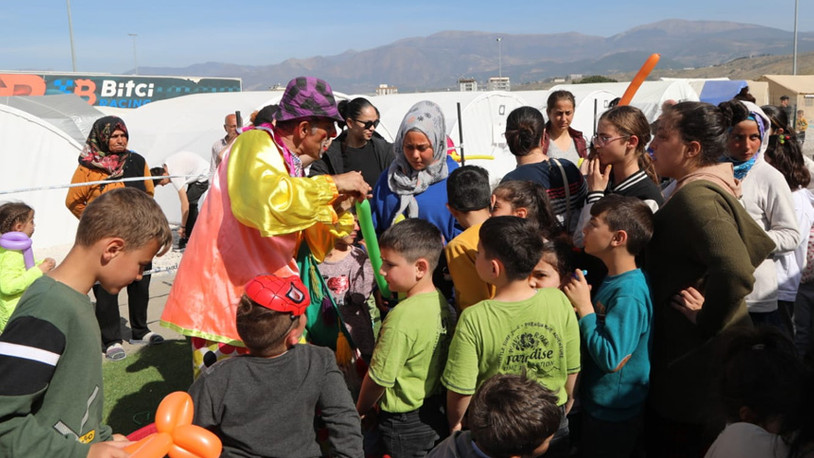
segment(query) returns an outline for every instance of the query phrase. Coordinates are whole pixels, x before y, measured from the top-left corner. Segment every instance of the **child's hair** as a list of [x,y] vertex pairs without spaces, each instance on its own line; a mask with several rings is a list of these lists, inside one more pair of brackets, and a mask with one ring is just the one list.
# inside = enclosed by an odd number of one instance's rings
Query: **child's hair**
[[[765,155],[769,163],[783,174],[791,190],[796,190],[801,187],[805,187],[809,184],[811,177],[809,172],[805,165],[802,152],[796,137],[794,129],[790,127],[788,117],[785,111],[773,105],[766,105],[761,108],[769,118],[774,134],[770,135],[767,149]],[[783,129],[783,133],[778,133],[779,129]]]
[[549,114],[557,102],[565,100],[570,101],[573,107],[575,108],[576,104],[574,95],[570,92],[566,90],[558,90],[549,94],[547,101],[547,106],[546,110]]
[[719,162],[720,157],[726,153],[729,128],[732,124],[732,115],[731,111],[724,112],[716,106],[702,102],[687,101],[678,103],[670,108],[660,120],[659,125],[660,130],[666,130],[675,129],[683,141],[688,143],[696,140],[701,145],[701,152],[697,159],[699,167],[713,165]]
[[505,137],[509,148],[512,154],[520,157],[528,155],[532,150],[540,146],[543,133],[545,126],[545,122],[541,112],[535,108],[528,106],[523,106],[513,110],[506,119],[506,124]]
[[172,234],[165,215],[154,199],[141,190],[125,187],[106,192],[92,201],[83,212],[78,225],[75,244],[88,247],[105,237],[121,237],[125,242],[125,249],[129,250],[141,248],[154,240],[159,243],[159,256],[172,247]]
[[0,205],[0,233],[5,233],[13,231],[16,224],[21,223],[26,223],[29,217],[34,210],[26,204],[21,202],[8,202]]
[[602,198],[593,205],[590,211],[591,216],[596,217],[604,213],[603,218],[611,231],[625,231],[627,235],[627,251],[634,256],[638,255],[650,240],[653,234],[654,219],[652,211],[648,205],[636,197],[610,194]]
[[498,216],[487,219],[482,225],[479,231],[479,240],[483,247],[486,258],[490,260],[497,259],[503,264],[508,279],[513,281],[527,279],[542,256],[543,246],[543,241],[534,224],[530,220],[512,216]]
[[481,450],[493,458],[507,458],[513,456],[528,456],[559,429],[562,413],[557,404],[557,396],[552,392],[535,381],[523,375],[507,374],[498,374],[485,381],[472,398],[468,413],[468,420],[473,439]]
[[392,249],[397,252],[409,262],[414,262],[421,258],[428,260],[431,272],[437,266],[440,255],[443,250],[443,237],[439,229],[433,224],[422,219],[414,218],[408,218],[388,228],[379,239],[380,248]]
[[569,283],[575,264],[575,258],[574,247],[568,236],[561,236],[551,240],[544,240],[541,259],[555,268],[560,278],[560,288]]
[[741,416],[741,407],[747,407],[754,416],[749,422],[758,423],[779,420],[780,434],[784,434],[797,429],[801,414],[810,414],[799,408],[805,390],[804,385],[805,373],[802,365],[797,357],[794,345],[790,339],[773,327],[757,327],[755,328],[738,328],[727,333],[723,338],[719,356],[720,375],[718,379],[718,396],[728,422],[745,421]]
[[613,125],[623,136],[627,137],[636,136],[638,141],[635,151],[636,158],[640,169],[645,171],[654,182],[658,184],[659,182],[652,159],[646,152],[646,147],[651,139],[651,127],[642,111],[635,107],[627,105],[615,107],[607,111],[600,117],[600,121],[603,120]]
[[455,210],[462,212],[474,211],[488,208],[490,204],[491,191],[490,188],[488,171],[481,167],[469,165],[465,165],[453,170],[449,175],[446,181],[448,205]]
[[163,179],[165,178],[164,173],[165,175],[165,170],[163,166],[158,166],[150,168],[150,174],[153,178],[154,186],[158,186]]
[[283,343],[289,331],[295,327],[299,317],[290,313],[274,311],[253,301],[244,294],[241,298],[236,311],[236,326],[238,334],[243,342],[253,355],[260,356],[267,356]]
[[524,208],[528,211],[526,217],[532,222],[545,238],[550,238],[562,232],[563,228],[557,219],[551,206],[546,189],[538,183],[530,181],[510,180],[499,184],[493,191],[493,195],[504,200],[512,205],[513,209]]

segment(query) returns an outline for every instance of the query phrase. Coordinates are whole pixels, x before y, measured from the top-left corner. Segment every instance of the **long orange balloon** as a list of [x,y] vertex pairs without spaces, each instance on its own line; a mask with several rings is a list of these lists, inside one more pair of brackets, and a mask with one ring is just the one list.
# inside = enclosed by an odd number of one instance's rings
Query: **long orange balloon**
[[629,85],[619,102],[617,106],[627,105],[629,104],[637,91],[646,78],[657,64],[660,58],[660,54],[654,53],[647,59]]

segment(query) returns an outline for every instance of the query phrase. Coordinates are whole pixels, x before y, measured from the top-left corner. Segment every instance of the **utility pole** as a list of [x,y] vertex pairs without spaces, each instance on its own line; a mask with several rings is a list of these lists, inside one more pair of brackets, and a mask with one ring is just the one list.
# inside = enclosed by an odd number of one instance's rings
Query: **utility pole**
[[71,13],[70,0],[66,0],[67,13],[69,29],[70,46],[71,50],[72,69],[73,73],[77,71],[73,37],[72,22]]
[[134,74],[138,76],[138,64],[137,60],[136,43],[136,38],[138,35],[134,33],[128,33],[129,36],[132,37],[133,45],[134,64],[135,66]]

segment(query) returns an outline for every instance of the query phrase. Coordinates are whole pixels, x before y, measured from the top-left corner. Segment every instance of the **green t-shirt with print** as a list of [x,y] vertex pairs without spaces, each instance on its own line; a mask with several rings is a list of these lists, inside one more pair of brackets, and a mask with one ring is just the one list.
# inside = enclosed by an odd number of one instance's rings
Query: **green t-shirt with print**
[[539,290],[531,299],[517,302],[503,302],[492,300],[484,300],[462,312],[453,337],[446,366],[441,381],[446,388],[462,395],[472,395],[485,380],[496,374],[526,374],[557,394],[559,406],[566,402],[567,394],[564,389],[568,374],[580,372],[580,336],[577,318],[568,300],[562,292],[554,288]]
[[416,410],[422,406],[424,399],[436,393],[448,348],[451,330],[451,317],[448,303],[439,291],[413,296],[402,301],[385,317],[373,354],[369,369],[369,376],[377,384],[386,388],[380,404],[381,410],[392,413],[402,413]]

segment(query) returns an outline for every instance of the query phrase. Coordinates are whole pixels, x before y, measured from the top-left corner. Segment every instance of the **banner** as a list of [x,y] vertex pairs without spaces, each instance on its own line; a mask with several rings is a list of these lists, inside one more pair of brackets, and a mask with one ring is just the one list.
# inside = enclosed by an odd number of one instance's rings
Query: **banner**
[[72,93],[86,100],[90,105],[126,108],[135,108],[157,100],[162,100],[195,93],[240,92],[242,88],[241,78],[159,77],[139,76],[60,74],[34,74],[13,73],[0,75],[0,96],[30,96]]

